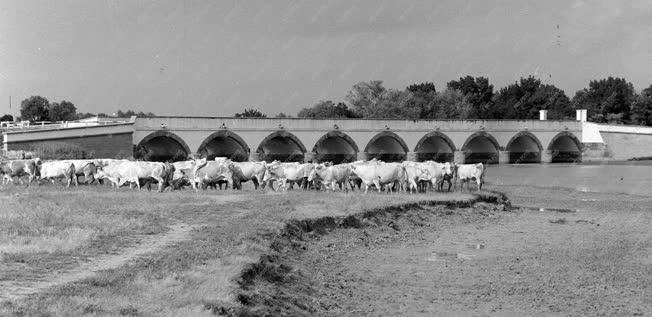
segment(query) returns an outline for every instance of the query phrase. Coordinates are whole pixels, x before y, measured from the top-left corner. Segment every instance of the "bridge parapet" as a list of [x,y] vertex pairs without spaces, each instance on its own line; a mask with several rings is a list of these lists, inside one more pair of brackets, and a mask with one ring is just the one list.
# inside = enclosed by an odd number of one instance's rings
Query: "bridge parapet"
[[207,130],[226,129],[238,131],[249,131],[262,130],[269,131],[278,129],[295,130],[314,130],[327,131],[335,128],[350,131],[380,131],[386,129],[394,131],[430,131],[438,129],[448,131],[473,131],[482,130],[501,131],[505,130],[512,131],[528,130],[533,131],[560,131],[564,130],[581,131],[581,122],[575,121],[508,120],[406,120],[384,119],[317,119],[295,118],[242,118],[220,117],[154,117],[136,119],[135,130],[158,130],[164,128],[175,130]]

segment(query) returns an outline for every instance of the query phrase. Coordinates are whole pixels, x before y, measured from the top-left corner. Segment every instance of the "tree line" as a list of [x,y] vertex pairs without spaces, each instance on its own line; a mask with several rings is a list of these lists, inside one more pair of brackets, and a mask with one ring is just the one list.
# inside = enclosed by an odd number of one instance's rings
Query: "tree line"
[[[54,122],[61,121],[71,121],[93,117],[97,116],[102,117],[108,117],[107,113],[91,113],[77,112],[77,109],[73,103],[68,101],[55,102],[51,102],[47,99],[41,96],[31,96],[21,102],[20,118],[14,118],[12,115],[6,114],[0,117],[0,121],[14,121],[14,119],[36,122],[43,121],[50,121]],[[119,117],[129,117],[133,116],[144,117],[153,117],[156,115],[150,111],[146,113],[141,111],[137,112],[133,110],[127,110],[125,111],[119,110],[110,116]]]
[[[381,80],[375,80],[356,83],[348,92],[342,101],[323,100],[302,109],[296,114],[299,118],[359,118],[416,119],[538,119],[539,110],[548,110],[548,119],[554,120],[574,119],[575,109],[588,109],[588,121],[603,123],[652,125],[652,85],[640,91],[636,91],[631,83],[622,78],[611,77],[590,81],[587,87],[576,92],[572,99],[567,96],[564,91],[551,84],[547,84],[532,76],[522,78],[506,87],[496,90],[486,77],[465,76],[447,83],[445,89],[438,91],[432,82],[416,83],[401,89],[385,88]],[[38,121],[69,121],[107,114],[78,113],[73,103],[66,101],[50,103],[45,97],[33,96],[21,102],[21,120]],[[129,117],[135,115],[141,117],[154,117],[155,113],[130,110],[118,110],[114,115],[118,117]],[[234,114],[239,118],[268,116],[255,108],[246,108],[243,112]],[[1,117],[0,121],[12,121],[13,117],[6,115]],[[284,113],[278,113],[275,118],[291,117]]]
[[[300,110],[296,116],[302,118],[359,118],[416,119],[538,119],[540,110],[547,110],[549,120],[574,120],[576,109],[588,109],[588,121],[603,123],[652,125],[652,85],[637,93],[632,84],[624,79],[611,77],[590,81],[588,87],[576,92],[572,99],[567,96],[564,91],[553,85],[544,83],[539,79],[532,76],[522,78],[506,87],[496,90],[486,77],[465,76],[447,83],[444,90],[438,91],[432,82],[412,84],[402,90],[383,87],[383,81],[376,80],[356,83],[349,91],[342,102],[323,100]],[[242,113],[238,113],[235,117],[266,117],[265,114],[255,109],[247,109]],[[275,117],[288,117],[282,113]]]

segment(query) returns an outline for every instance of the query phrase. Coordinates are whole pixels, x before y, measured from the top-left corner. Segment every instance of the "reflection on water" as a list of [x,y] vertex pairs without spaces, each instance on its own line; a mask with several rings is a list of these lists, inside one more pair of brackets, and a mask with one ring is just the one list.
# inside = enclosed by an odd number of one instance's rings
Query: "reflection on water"
[[485,176],[486,184],[507,185],[519,185],[568,188],[584,192],[621,193],[652,196],[652,166],[648,165],[588,165],[566,164],[538,164],[536,165],[490,165],[487,169]]

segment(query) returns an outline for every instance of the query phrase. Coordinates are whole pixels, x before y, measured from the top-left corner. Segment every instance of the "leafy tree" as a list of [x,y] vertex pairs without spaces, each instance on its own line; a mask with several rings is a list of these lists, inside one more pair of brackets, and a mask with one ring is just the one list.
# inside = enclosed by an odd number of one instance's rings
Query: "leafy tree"
[[241,113],[236,113],[234,116],[237,118],[265,118],[268,116],[256,109],[250,108],[252,109],[245,108],[245,110]]
[[116,117],[122,118],[123,117],[130,117],[136,115],[136,112],[132,110],[126,110],[124,113],[123,111],[119,109],[116,113]]
[[607,77],[609,78],[598,80],[594,80],[589,83],[589,87],[577,92],[573,99],[573,106],[577,109],[587,109],[589,118],[592,121],[603,122],[608,121],[625,122],[629,120],[631,106],[635,98],[635,92],[632,84],[623,78]]
[[487,115],[487,108],[491,106],[494,95],[494,86],[490,84],[488,79],[484,77],[474,77],[467,75],[466,77],[462,77],[458,80],[454,80],[447,83],[447,88],[457,90],[461,92],[472,106],[472,110],[469,116],[475,118],[485,118]]
[[9,114],[6,114],[1,117],[0,116],[0,121],[14,121],[14,117],[13,116]]
[[652,88],[647,92],[643,91],[640,95],[636,96],[636,98],[632,104],[631,115],[631,123],[635,124],[651,126],[652,124]]
[[46,98],[39,96],[31,96],[30,98],[26,99],[21,102],[21,116],[24,120],[35,121],[44,121],[48,120],[49,102]]
[[282,112],[281,112],[274,117],[276,118],[289,118],[290,116]]
[[413,84],[407,87],[406,86],[406,90],[411,92],[414,93],[420,93],[427,94],[432,92],[436,92],[436,89],[434,83],[430,82],[425,82],[423,83],[417,84]]
[[354,85],[345,98],[351,106],[354,112],[363,117],[371,117],[372,114],[376,114],[377,112],[375,108],[387,90],[382,86],[382,81],[376,80],[365,82],[360,82]]
[[437,94],[434,104],[435,106],[433,110],[436,119],[468,119],[472,112],[473,108],[472,104],[468,101],[466,96],[459,90],[449,88],[442,92]]
[[543,85],[540,80],[530,76],[501,89],[493,99],[493,103],[486,110],[485,117],[491,119],[534,119],[538,118],[538,110],[549,110],[548,116],[552,119],[562,119],[571,116],[573,110],[570,104],[570,101],[563,91],[553,85]]
[[48,115],[50,121],[71,121],[77,119],[76,107],[71,102],[67,101],[62,101],[59,103],[55,103],[51,104]]
[[328,100],[326,101],[320,101],[313,106],[313,107],[301,109],[297,115],[298,117],[309,118],[315,118],[319,119],[326,118],[353,118],[357,117],[355,113],[345,104],[340,102],[336,106],[333,101]]
[[648,97],[652,98],[652,86],[651,84],[648,88],[642,89],[644,90],[640,93],[643,95],[647,97]]
[[411,97],[405,106],[419,109],[419,114],[418,118],[437,118],[436,114],[434,110],[435,106],[435,101],[437,97],[437,92],[433,83],[427,82],[425,83],[409,85],[405,90],[411,93]]
[[421,112],[421,108],[410,101],[413,100],[413,94],[408,91],[402,91],[394,89],[384,91],[375,105],[366,109],[367,113],[365,117],[370,118],[406,119],[410,119],[415,120],[420,118]]
[[119,110],[115,113],[116,117],[123,118],[128,118],[132,116],[135,116],[143,118],[151,117],[155,117],[156,116],[154,113],[150,112],[145,113],[142,111],[137,112],[129,109],[125,111]]

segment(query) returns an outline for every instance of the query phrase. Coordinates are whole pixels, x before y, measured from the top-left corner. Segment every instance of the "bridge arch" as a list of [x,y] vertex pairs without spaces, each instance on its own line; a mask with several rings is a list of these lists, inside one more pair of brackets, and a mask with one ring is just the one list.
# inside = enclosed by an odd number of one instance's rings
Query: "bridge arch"
[[329,161],[337,164],[347,162],[351,162],[356,160],[359,149],[354,140],[344,132],[337,130],[332,130],[321,137],[316,143],[312,150],[315,154],[315,159],[320,162]]
[[554,136],[547,148],[551,155],[551,162],[555,163],[558,162],[580,162],[583,147],[581,141],[572,133],[567,131],[563,131]]
[[185,160],[191,153],[190,149],[184,140],[177,135],[169,131],[159,130],[148,135],[139,142],[134,151],[134,158],[150,161],[161,161],[159,162]]
[[293,134],[283,130],[272,133],[263,139],[258,147],[256,152],[258,153],[260,159],[269,162],[276,160],[287,162],[303,162],[306,149],[302,142]]
[[537,137],[529,131],[520,131],[510,139],[505,148],[505,150],[509,152],[509,163],[541,163],[541,154],[543,151],[543,147]]
[[465,163],[476,163],[480,162],[485,163],[498,163],[500,146],[497,140],[490,134],[484,131],[478,131],[469,136],[465,142],[462,148],[465,154]]
[[407,153],[409,152],[409,148],[404,140],[399,136],[393,132],[389,131],[384,131],[377,134],[370,140],[365,148],[365,152],[368,160],[374,158],[388,162],[403,161],[407,159]]
[[200,145],[197,150],[198,156],[212,160],[216,157],[227,157],[234,161],[240,162],[249,160],[249,147],[243,139],[237,134],[231,131],[225,130],[220,130],[209,135]]
[[452,140],[446,135],[438,131],[432,131],[423,136],[418,142],[414,150],[418,161],[433,160],[441,162],[449,162],[453,161],[456,148]]

